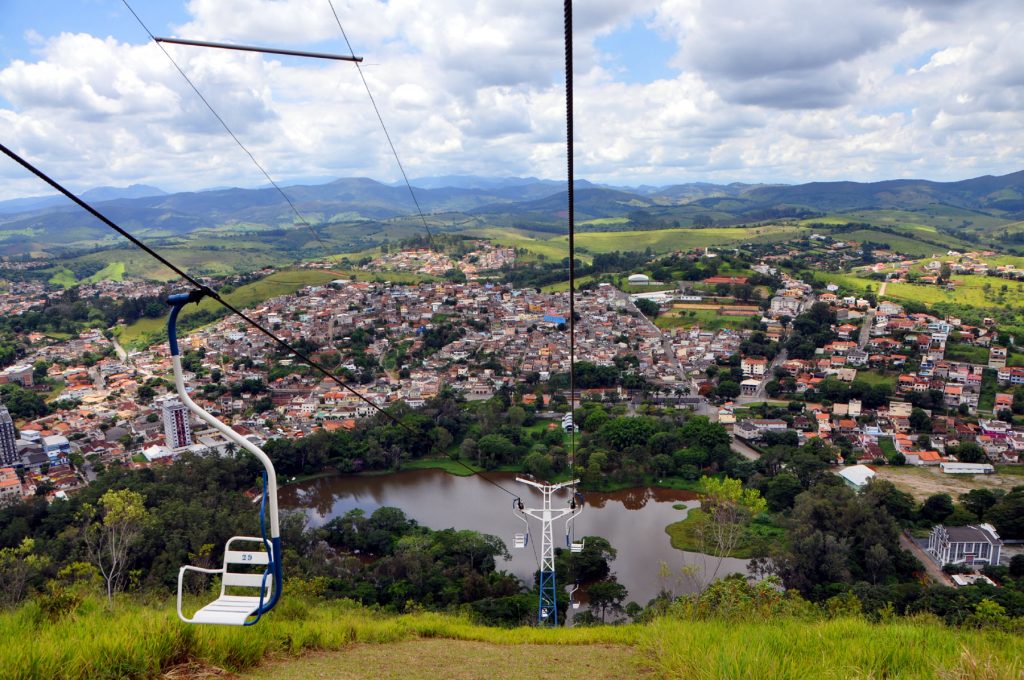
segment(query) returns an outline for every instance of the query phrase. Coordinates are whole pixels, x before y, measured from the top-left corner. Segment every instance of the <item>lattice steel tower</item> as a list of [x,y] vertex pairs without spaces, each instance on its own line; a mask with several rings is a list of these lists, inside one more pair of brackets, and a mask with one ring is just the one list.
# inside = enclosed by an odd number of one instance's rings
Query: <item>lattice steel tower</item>
[[568,516],[566,523],[566,543],[572,552],[581,552],[584,546],[583,542],[576,542],[571,539],[571,523],[582,509],[582,504],[577,504],[576,497],[571,498],[569,508],[552,509],[552,497],[558,490],[578,484],[580,480],[573,480],[556,484],[544,484],[517,477],[516,481],[532,486],[542,493],[543,503],[541,508],[524,508],[518,498],[513,507],[521,513],[520,518],[527,526],[527,533],[515,535],[514,547],[525,548],[529,541],[529,523],[527,517],[541,521],[540,579],[539,584],[538,625],[558,625],[557,594],[552,523]]

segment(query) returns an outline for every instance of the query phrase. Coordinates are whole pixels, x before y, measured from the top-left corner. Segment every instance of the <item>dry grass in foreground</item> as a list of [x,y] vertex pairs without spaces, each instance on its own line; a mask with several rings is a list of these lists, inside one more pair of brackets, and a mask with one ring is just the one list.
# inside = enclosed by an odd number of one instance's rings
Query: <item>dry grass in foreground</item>
[[567,676],[598,680],[618,680],[649,675],[652,670],[643,668],[637,660],[633,648],[623,645],[589,645],[585,647],[529,644],[521,645],[502,645],[490,643],[439,639],[414,639],[385,646],[373,644],[354,644],[341,651],[308,655],[299,659],[285,659],[268,663],[241,677],[251,680],[308,680],[326,678],[341,680],[405,680],[445,678],[449,680],[475,680],[479,678],[521,677],[561,680]]

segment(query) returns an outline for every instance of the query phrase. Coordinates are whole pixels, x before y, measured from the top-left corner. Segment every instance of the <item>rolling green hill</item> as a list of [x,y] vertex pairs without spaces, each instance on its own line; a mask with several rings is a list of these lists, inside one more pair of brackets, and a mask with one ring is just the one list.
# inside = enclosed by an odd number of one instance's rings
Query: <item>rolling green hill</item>
[[[871,183],[819,182],[800,185],[684,185],[657,188],[600,186],[581,180],[576,185],[575,207],[581,230],[685,228],[701,223],[725,228],[782,219],[837,217],[905,231],[910,239],[915,231],[935,229],[932,240],[979,239],[989,243],[1003,239],[1017,240],[1024,214],[1024,171],[1000,177],[982,177],[956,182],[897,180]],[[300,252],[317,245],[276,190],[268,189],[226,189],[99,201],[100,210],[137,235],[150,239],[244,236],[239,243],[272,243],[274,252],[289,250],[296,259],[313,255]],[[406,189],[363,178],[347,178],[321,185],[285,187],[290,198],[334,250],[354,250],[371,247],[387,235],[411,235],[424,230]],[[415,189],[417,199],[436,230],[459,231],[462,225],[512,227],[560,233],[565,225],[566,197],[561,186],[544,180],[493,179],[487,182]],[[35,252],[64,253],[118,245],[117,239],[91,216],[64,204],[24,212],[0,213],[0,256]],[[171,247],[187,244],[168,242]]]

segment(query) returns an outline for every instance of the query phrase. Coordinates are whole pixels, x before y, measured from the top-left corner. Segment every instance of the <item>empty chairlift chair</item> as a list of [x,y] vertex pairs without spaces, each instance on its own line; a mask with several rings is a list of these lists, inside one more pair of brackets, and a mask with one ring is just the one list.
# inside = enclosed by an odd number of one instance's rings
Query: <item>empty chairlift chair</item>
[[516,549],[522,549],[528,546],[529,540],[529,521],[522,515],[523,505],[522,501],[518,497],[513,500],[513,509],[519,519],[525,524],[526,528],[525,533],[515,533],[513,539],[513,547]]
[[[263,465],[263,494],[260,509],[261,537],[235,536],[225,543],[222,567],[217,570],[184,565],[179,572],[177,598],[177,614],[186,623],[246,626],[255,624],[278,603],[282,586],[281,545],[277,496],[276,474],[270,458],[257,446],[214,417],[192,401],[185,388],[176,333],[176,320],[184,304],[201,300],[206,291],[194,290],[189,293],[170,296],[167,301],[171,308],[168,323],[168,334],[176,389],[181,402],[202,421],[219,431],[230,441],[256,457]],[[181,611],[185,574],[190,571],[221,575],[220,596],[188,617]],[[267,518],[271,527],[267,535]]]
[[[264,550],[264,539],[257,537],[236,536],[228,540],[225,546],[223,565],[221,569],[207,569],[188,565],[181,567],[179,574],[177,607],[179,616],[184,622],[227,625],[244,625],[250,617],[256,615],[265,604],[269,602],[274,583],[274,577],[270,570],[270,552]],[[190,619],[182,614],[182,596],[184,575],[188,570],[221,576],[220,597],[198,610]],[[240,595],[228,593],[243,589],[250,593],[256,591],[257,595]],[[247,550],[237,544],[258,544],[257,548]],[[253,567],[262,569],[254,572]]]
[[581,553],[585,546],[585,540],[574,541],[573,520],[578,517],[582,510],[584,504],[583,494],[576,492],[570,502],[570,506],[574,512],[566,522],[566,545],[572,553]]

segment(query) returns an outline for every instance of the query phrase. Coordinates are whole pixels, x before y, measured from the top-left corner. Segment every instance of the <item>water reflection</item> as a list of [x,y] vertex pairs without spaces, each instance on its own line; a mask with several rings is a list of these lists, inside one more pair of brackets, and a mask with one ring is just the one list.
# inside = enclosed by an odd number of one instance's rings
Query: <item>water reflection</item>
[[[470,529],[500,536],[511,547],[511,536],[522,528],[521,522],[513,516],[510,497],[479,477],[457,477],[438,470],[418,470],[379,476],[338,476],[321,478],[285,487],[280,493],[281,508],[305,511],[311,525],[318,526],[355,508],[371,512],[381,506],[400,507],[408,516],[433,529]],[[697,584],[693,576],[679,578],[678,571],[688,566],[713,572],[716,561],[672,548],[664,527],[684,518],[686,511],[673,508],[675,504],[697,505],[693,492],[647,487],[640,487],[609,493],[587,492],[587,506],[575,522],[577,536],[598,535],[607,538],[619,553],[611,568],[629,591],[629,599],[645,604],[665,586],[678,593],[694,590]],[[533,550],[515,550],[511,562],[499,563],[499,567],[529,581],[537,567]],[[506,488],[519,494],[527,506],[541,504],[541,494],[528,486],[516,483],[514,473],[496,473],[489,476]],[[726,559],[717,575],[745,571],[745,560]],[[563,522],[555,525],[556,548],[565,540]],[[659,564],[666,562],[675,575],[668,578],[659,578]],[[569,490],[564,490],[560,497],[562,502],[569,503]]]

